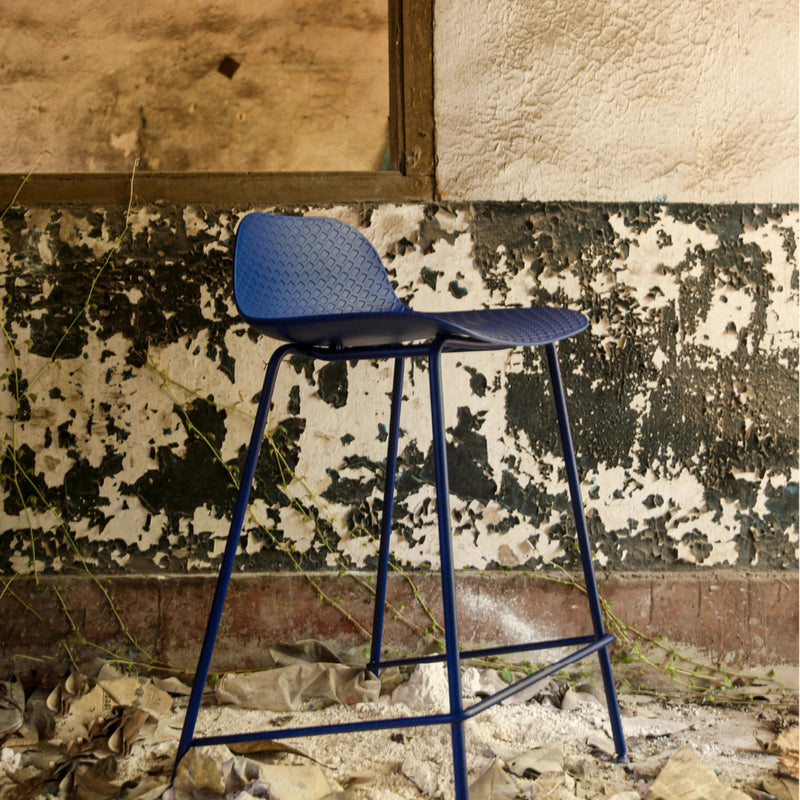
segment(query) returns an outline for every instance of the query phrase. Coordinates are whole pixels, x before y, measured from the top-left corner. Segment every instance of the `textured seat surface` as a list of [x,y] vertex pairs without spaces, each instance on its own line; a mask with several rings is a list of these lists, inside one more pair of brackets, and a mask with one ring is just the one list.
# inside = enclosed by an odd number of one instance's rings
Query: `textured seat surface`
[[396,297],[378,253],[367,239],[354,228],[336,219],[308,217],[286,217],[256,213],[244,217],[238,229],[234,265],[234,294],[240,313],[253,328],[276,339],[310,345],[364,346],[426,340],[442,335],[463,337],[473,341],[504,346],[540,345],[554,342],[581,332],[589,322],[580,312],[557,308],[509,308],[433,313],[410,310]]

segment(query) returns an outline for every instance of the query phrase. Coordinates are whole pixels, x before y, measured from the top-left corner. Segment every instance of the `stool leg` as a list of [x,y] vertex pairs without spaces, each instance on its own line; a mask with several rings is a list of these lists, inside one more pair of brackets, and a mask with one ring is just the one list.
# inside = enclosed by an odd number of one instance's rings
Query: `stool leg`
[[463,703],[460,670],[460,659],[455,590],[454,564],[452,555],[448,476],[441,375],[441,352],[438,345],[433,347],[429,356],[430,386],[436,492],[436,503],[438,522],[447,672],[449,689],[450,714],[456,719],[451,725],[455,795],[456,800],[468,800],[468,787],[465,740],[463,726]]
[[378,677],[380,659],[385,605],[390,544],[397,462],[400,415],[402,397],[405,359],[399,356],[395,361],[386,465],[383,500],[383,507],[374,610],[370,662],[366,669]]
[[293,349],[288,345],[277,349],[269,361],[243,470],[238,494],[220,569],[199,659],[196,669],[173,770],[173,776],[181,759],[191,746],[199,708],[208,672],[239,540],[247,509],[252,484],[265,428],[277,371],[283,358]]
[[[560,435],[582,563],[587,595],[594,632],[598,639],[605,635],[601,606],[591,554],[591,549],[580,490],[580,483],[570,428],[566,402],[555,345],[549,344],[545,346]],[[598,653],[613,737],[618,761],[627,762],[626,744],[622,728],[616,691],[607,647],[602,649]]]

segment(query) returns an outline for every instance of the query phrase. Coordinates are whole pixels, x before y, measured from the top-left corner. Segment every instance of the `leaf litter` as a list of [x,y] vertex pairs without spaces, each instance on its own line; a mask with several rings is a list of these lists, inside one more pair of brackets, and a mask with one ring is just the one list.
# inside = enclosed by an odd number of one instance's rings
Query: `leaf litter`
[[[97,659],[61,677],[54,686],[16,678],[0,682],[0,800],[51,798],[61,800],[199,800],[203,798],[291,800],[421,800],[453,796],[449,727],[431,726],[191,749],[169,785],[189,689],[180,679],[131,674]],[[606,798],[616,800],[744,800],[748,798],[798,800],[798,736],[796,696],[780,704],[751,699],[776,691],[766,680],[740,687],[750,701],[727,705],[689,703],[674,695],[620,686],[620,704],[631,762],[617,765],[602,690],[585,672],[546,681],[466,722],[471,800],[489,800]],[[205,693],[197,724],[197,734],[217,734],[414,715],[448,708],[446,673],[443,664],[422,664],[409,673],[387,669],[378,680],[315,641],[271,649],[273,668],[252,673],[226,675]],[[505,686],[496,669],[468,666],[462,672],[467,704]]]

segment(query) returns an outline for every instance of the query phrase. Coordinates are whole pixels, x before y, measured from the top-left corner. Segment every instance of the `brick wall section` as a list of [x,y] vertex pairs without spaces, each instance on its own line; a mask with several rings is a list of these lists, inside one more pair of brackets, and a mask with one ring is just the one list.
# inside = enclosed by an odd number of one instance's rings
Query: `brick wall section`
[[[728,571],[703,574],[600,574],[601,593],[616,615],[645,634],[699,650],[710,663],[730,667],[796,664],[798,645],[798,575]],[[339,650],[361,655],[368,641],[363,632],[318,597],[317,591],[304,576],[272,573],[234,576],[221,625],[212,670],[255,668],[269,663],[268,648],[277,643],[316,637]],[[131,648],[95,583],[83,577],[47,577],[38,582],[20,579],[13,584],[17,598],[6,596],[0,602],[0,664],[6,670],[29,671],[35,663],[24,655],[64,657],[66,644],[77,658],[94,653],[87,641],[135,659],[144,655]],[[582,592],[559,582],[564,574],[469,573],[460,574],[457,581],[461,638],[463,647],[541,640],[592,632]],[[103,581],[131,632],[149,655],[180,669],[194,669],[215,581],[209,576],[115,577]],[[313,576],[322,590],[343,603],[363,628],[372,629],[372,597],[352,579],[321,574]],[[391,651],[416,652],[428,646],[407,624],[393,619],[388,613],[383,643]],[[404,613],[417,625],[430,625],[404,579],[396,576],[390,581],[389,602],[404,605]],[[431,573],[412,576],[422,597],[439,618],[438,577]],[[84,636],[77,637],[54,588]],[[20,613],[19,599],[31,608],[28,614]]]

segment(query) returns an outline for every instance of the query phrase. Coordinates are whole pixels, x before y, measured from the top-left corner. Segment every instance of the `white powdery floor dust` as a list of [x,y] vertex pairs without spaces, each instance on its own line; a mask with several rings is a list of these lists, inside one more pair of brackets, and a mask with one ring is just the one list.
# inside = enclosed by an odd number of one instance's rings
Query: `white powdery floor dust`
[[[497,762],[504,766],[515,757],[540,746],[559,745],[563,755],[562,777],[554,784],[557,793],[546,795],[537,789],[535,775],[515,779],[521,797],[596,798],[620,796],[626,800],[647,796],[648,787],[669,757],[685,745],[693,749],[702,762],[714,770],[725,786],[751,789],[775,771],[778,757],[764,753],[755,737],[770,737],[779,712],[756,706],[738,709],[664,703],[650,696],[622,693],[620,702],[630,757],[628,766],[615,763],[607,710],[595,697],[582,691],[566,711],[545,701],[495,706],[466,723],[467,756],[470,783]],[[281,740],[307,755],[279,754],[280,763],[307,765],[318,762],[339,785],[350,788],[345,796],[354,800],[414,800],[453,796],[449,726],[428,726]],[[197,729],[198,735],[207,735],[416,715],[442,709],[441,680],[436,674],[437,664],[417,702],[398,702],[398,694],[383,696],[378,702],[331,706],[319,710],[285,713],[246,710],[229,706],[201,708]],[[207,748],[219,763],[231,756],[225,747]],[[182,724],[181,711],[175,713],[174,725]]]

